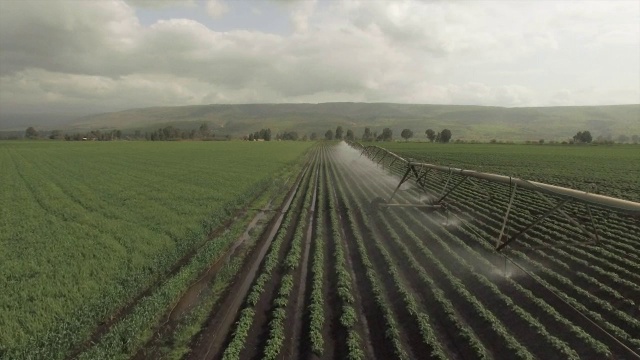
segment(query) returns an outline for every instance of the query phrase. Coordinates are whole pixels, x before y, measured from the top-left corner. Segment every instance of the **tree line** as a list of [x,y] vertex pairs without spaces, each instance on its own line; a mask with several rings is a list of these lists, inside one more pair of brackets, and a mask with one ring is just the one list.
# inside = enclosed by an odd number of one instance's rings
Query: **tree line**
[[[73,141],[90,140],[107,141],[127,139],[136,140],[159,141],[184,140],[213,140],[216,136],[205,122],[198,129],[184,130],[170,125],[153,131],[147,131],[135,130],[134,134],[123,136],[122,130],[110,130],[106,131],[94,130],[84,133],[64,134],[59,130],[54,130],[48,135],[48,139]],[[360,140],[367,142],[376,141],[393,141],[393,131],[389,128],[384,128],[381,133],[373,132],[366,126]],[[325,140],[346,140],[353,141],[357,139],[353,131],[349,129],[345,132],[342,126],[337,126],[334,132],[331,128],[325,132]],[[297,131],[285,131],[275,134],[275,140],[310,140],[314,141],[318,139],[317,133],[305,134],[300,137]],[[451,138],[451,130],[445,129],[436,134],[432,129],[427,129],[425,133],[428,139],[432,142],[448,143]],[[244,136],[242,140],[255,141],[270,141],[274,138],[269,127]],[[45,138],[33,127],[28,127],[25,132],[25,138],[30,139],[36,139]],[[413,132],[405,128],[401,133],[401,137],[407,140],[413,136]]]
[[168,126],[149,131],[142,132],[141,130],[135,130],[133,134],[124,135],[122,131],[118,129],[108,130],[92,130],[87,132],[64,133],[60,130],[53,130],[44,134],[38,131],[33,127],[28,127],[25,132],[25,138],[33,140],[47,138],[53,140],[80,141],[86,140],[99,141],[125,140],[123,139],[133,140],[162,141],[183,140],[213,140],[217,137],[205,122],[197,129],[185,130],[172,126]]
[[[360,139],[364,142],[383,141],[393,141],[393,130],[387,127],[383,129],[381,133],[371,131],[370,127],[365,127],[364,131]],[[325,132],[325,140],[357,140],[352,130],[347,130],[345,134],[343,126],[338,126],[335,131],[330,129]],[[447,143],[451,140],[452,134],[449,129],[445,129],[437,133],[431,129],[427,129],[425,133],[430,142],[434,142]],[[400,136],[406,140],[412,138],[414,134],[412,130],[408,129],[403,129]]]
[[[47,132],[40,132],[30,125],[23,134],[26,139],[45,139],[74,141],[91,140],[103,141],[126,140],[168,141],[177,140],[230,140],[230,135],[219,137],[209,128],[208,124],[204,123],[197,129],[184,130],[170,125],[150,131],[137,130],[133,133],[125,134],[120,130],[116,129],[110,130],[93,130],[83,133],[64,133],[60,130],[54,130]],[[344,130],[343,126],[337,126],[335,130],[329,128],[324,135],[325,140],[360,140],[364,142],[383,141],[393,141],[393,130],[387,127],[379,133],[376,131],[372,132],[370,127],[366,127],[361,137],[357,138],[352,129]],[[577,133],[571,138],[563,142],[549,141],[548,144],[598,144],[631,143],[636,144],[640,143],[640,135],[620,135],[614,140],[611,135],[600,135],[594,138],[588,129]],[[318,140],[318,134],[314,132],[301,135],[296,131],[283,131],[273,135],[271,128],[267,128],[242,136],[242,140],[255,141],[289,140],[296,141]],[[438,132],[428,128],[424,133],[429,142],[446,143],[451,141],[452,133],[448,128]],[[407,141],[415,136],[411,129],[402,129],[400,137]],[[526,141],[527,144],[545,144],[545,139],[533,141]],[[20,139],[19,133],[11,135],[8,139]],[[489,143],[505,143],[493,138]],[[459,139],[455,142],[465,142]],[[512,141],[507,141],[506,143],[515,143]],[[473,143],[481,141],[470,141]]]

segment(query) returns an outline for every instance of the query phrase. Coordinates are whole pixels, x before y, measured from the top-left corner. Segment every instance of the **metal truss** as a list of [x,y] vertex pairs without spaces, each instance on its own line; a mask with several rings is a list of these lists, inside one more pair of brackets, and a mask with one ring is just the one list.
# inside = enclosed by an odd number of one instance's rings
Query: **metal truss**
[[[495,249],[499,252],[519,239],[530,230],[543,222],[553,214],[560,215],[577,228],[586,236],[588,242],[565,242],[561,245],[577,245],[596,244],[600,240],[592,208],[614,212],[640,218],[640,203],[625,200],[548,184],[501,175],[418,162],[406,159],[396,154],[378,146],[364,146],[358,143],[350,142],[350,146],[361,150],[361,155],[365,155],[373,161],[391,169],[398,174],[403,173],[397,187],[386,201],[376,204],[381,207],[414,207],[429,210],[448,212],[446,200],[453,193],[465,182],[471,181],[478,187],[476,180],[482,180],[509,187],[510,194],[508,204],[503,217],[501,229],[495,241]],[[523,227],[513,235],[508,235],[511,222],[509,218],[513,205],[514,199],[520,189],[528,190],[538,194],[549,207],[545,212],[535,218],[527,225]],[[427,203],[415,203],[401,204],[391,202],[404,183],[411,181],[427,193],[427,175],[433,172],[437,172],[448,177],[446,183],[438,196]],[[571,204],[582,204],[586,213],[586,225],[577,220],[567,212],[562,209]],[[490,200],[492,195],[485,192]]]

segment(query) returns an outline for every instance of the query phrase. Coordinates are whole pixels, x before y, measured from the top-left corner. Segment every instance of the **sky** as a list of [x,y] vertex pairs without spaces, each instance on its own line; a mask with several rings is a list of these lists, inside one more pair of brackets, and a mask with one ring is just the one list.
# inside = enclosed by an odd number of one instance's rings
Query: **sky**
[[58,1],[0,0],[0,114],[43,113],[73,113],[86,114],[152,106],[247,103],[313,103],[339,101],[486,105],[512,107],[623,104],[640,103],[640,1],[526,1],[512,0],[488,1],[258,0],[90,0]]

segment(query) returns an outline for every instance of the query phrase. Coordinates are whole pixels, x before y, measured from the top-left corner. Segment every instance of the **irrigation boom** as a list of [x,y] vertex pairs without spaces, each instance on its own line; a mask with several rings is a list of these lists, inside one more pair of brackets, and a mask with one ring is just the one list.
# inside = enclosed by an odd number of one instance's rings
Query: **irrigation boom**
[[412,167],[430,168],[436,170],[455,173],[462,176],[471,177],[508,185],[516,185],[521,188],[544,193],[550,195],[571,198],[573,201],[586,203],[603,207],[622,212],[629,213],[633,215],[640,215],[640,203],[625,200],[577,190],[543,183],[490,173],[479,172],[475,171],[430,164],[413,162],[407,162],[408,167]]
[[[640,203],[583,191],[508,176],[425,163],[408,160],[386,149],[376,146],[364,146],[360,143],[348,142],[351,146],[362,150],[361,155],[366,155],[372,160],[398,171],[404,170],[404,174],[394,192],[386,202],[377,205],[384,207],[403,207],[412,206],[411,204],[396,204],[390,203],[403,183],[412,179],[416,185],[426,190],[427,185],[426,176],[430,171],[447,172],[449,176],[441,195],[429,204],[414,204],[413,206],[421,208],[446,209],[445,199],[468,179],[473,178],[503,185],[508,185],[512,191],[504,217],[501,231],[496,241],[496,250],[500,250],[521,236],[530,229],[543,221],[554,213],[558,213],[565,217],[569,222],[577,227],[595,243],[599,240],[595,221],[591,210],[591,206],[629,215],[640,218]],[[518,188],[529,190],[541,194],[550,195],[560,200],[556,203],[543,196],[542,198],[552,207],[519,232],[509,238],[505,236],[505,231],[515,195]],[[588,230],[585,226],[561,209],[569,203],[584,203],[592,230]],[[450,187],[447,187],[453,175],[458,181]]]

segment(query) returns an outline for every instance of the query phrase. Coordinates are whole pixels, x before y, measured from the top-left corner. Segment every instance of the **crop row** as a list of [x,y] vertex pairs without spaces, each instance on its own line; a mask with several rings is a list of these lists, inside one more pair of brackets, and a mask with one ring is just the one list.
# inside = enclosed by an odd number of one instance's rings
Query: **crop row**
[[[410,357],[405,348],[397,321],[384,289],[381,279],[367,253],[364,242],[363,235],[358,227],[351,208],[345,204],[344,211],[344,218],[356,244],[359,257],[365,269],[368,282],[379,310],[382,315],[386,325],[385,336],[391,343],[391,347],[396,357],[401,359]],[[334,184],[337,194],[344,203],[347,199],[338,173],[335,168],[335,161],[331,161],[331,165],[333,172]],[[404,288],[403,284],[398,282],[397,285],[401,287],[404,291],[403,298],[413,304],[410,294]],[[414,312],[415,318],[418,322],[425,320],[418,312]]]
[[[558,350],[565,351],[567,356],[572,357],[576,357],[575,352],[567,348],[565,344],[554,337],[549,335],[544,328],[527,313],[521,309],[516,307],[516,314],[518,314],[527,322],[552,341],[551,344],[557,344]],[[399,242],[399,240],[395,234],[394,230],[383,219],[382,223],[386,226],[388,231],[392,238]],[[501,294],[496,289],[486,282],[486,279],[479,277],[481,284],[483,279],[485,280],[484,285],[487,285],[492,290],[499,295]],[[404,237],[409,238],[416,235],[411,231],[405,230]],[[507,306],[512,306],[513,302],[508,298],[503,296],[502,298],[505,302]],[[420,243],[416,238],[416,244],[421,245]],[[436,261],[438,260],[432,257],[432,261]],[[435,234],[431,234],[432,238]],[[458,262],[461,262],[458,257]],[[422,248],[423,252],[424,248]]]
[[[488,213],[493,212],[502,213],[504,209],[496,208],[483,211],[484,203],[482,207],[465,199],[474,197],[478,198],[477,189],[460,187],[461,196],[452,195],[453,208],[457,213],[462,214],[473,212],[482,218],[478,221],[473,221],[472,224],[477,224],[481,227],[476,227],[475,225],[463,224],[464,226],[456,226],[455,233],[458,233],[466,238],[476,243],[471,247],[468,242],[463,241],[456,235],[449,235],[446,242],[439,241],[440,247],[446,251],[452,259],[458,258],[458,263],[462,264],[462,267],[456,267],[473,275],[479,283],[491,288],[491,283],[477,275],[478,269],[465,264],[466,255],[463,259],[458,256],[461,248],[476,258],[474,262],[482,261],[486,267],[496,268],[485,258],[494,251],[486,240],[491,238],[486,231],[493,231],[499,223],[495,221]],[[562,287],[558,288],[553,287],[548,283],[544,283],[560,294],[573,305],[601,322],[605,323],[607,329],[620,338],[638,346],[632,338],[626,333],[616,326],[609,323],[598,314],[604,310],[614,316],[618,317],[630,326],[635,327],[635,321],[625,313],[613,308],[607,303],[576,286],[574,281],[565,280],[565,278],[561,277],[554,271],[548,268],[548,265],[542,265],[528,258],[530,264],[535,265],[535,268],[543,275],[548,276],[552,279],[556,279]],[[610,353],[606,346],[585,333],[583,329],[574,325],[544,300],[536,296],[529,290],[521,286],[518,279],[514,280],[507,278],[505,280],[506,284],[496,283],[500,288],[507,287],[516,291],[519,298],[527,299],[528,302],[534,304],[543,311],[551,315],[551,318],[544,318],[546,323],[551,323],[550,319],[557,323],[562,323],[579,339],[583,339],[591,347],[592,351],[599,353],[606,357]],[[603,294],[607,294],[614,299],[627,304],[634,304],[632,299],[626,298],[617,291],[590,276],[591,271],[585,273],[581,272],[575,274],[574,278],[582,279],[582,283],[598,287],[601,291],[597,296],[603,296]],[[570,297],[565,294],[563,289],[572,289],[583,297],[590,299],[584,304],[590,304],[595,303],[600,305],[598,312],[591,311],[582,304],[585,300],[577,300]],[[569,265],[549,254],[540,250],[534,250],[529,254],[537,254],[558,265],[558,268],[563,268],[570,272]],[[544,235],[540,235],[540,230],[531,232],[532,236],[525,239],[528,241],[532,241],[538,245],[543,245],[539,241],[539,237],[553,237],[559,234],[550,229],[547,233],[543,230]],[[416,225],[407,231],[404,236],[410,236],[416,231],[414,227],[424,222],[424,217],[420,215],[421,221],[415,220]],[[558,352],[565,348],[561,341],[553,340],[553,337],[545,336],[558,346]],[[604,249],[599,249],[595,251],[614,259],[617,255],[610,252],[606,254]],[[583,262],[584,266],[593,265],[591,261],[580,260],[576,258],[571,264],[572,268],[577,261]],[[604,275],[616,276],[612,273],[599,267],[597,272]],[[458,243],[455,252],[445,244],[452,241]],[[571,259],[572,254],[567,253],[562,250],[555,250],[558,254]],[[516,309],[515,313],[524,319],[529,318],[527,314]],[[586,256],[596,257],[579,248],[578,252]],[[440,228],[436,222],[429,219],[433,229]],[[399,222],[406,222],[409,217],[406,216],[396,220]],[[535,319],[526,320],[535,327],[539,326],[534,323]],[[552,224],[551,228],[557,231],[563,231]],[[563,339],[568,338],[559,332],[558,336]],[[428,229],[426,226],[420,231],[428,233]],[[503,297],[503,301],[508,304],[508,297]],[[483,225],[483,224],[494,222],[493,226]],[[482,255],[477,251],[484,248]],[[522,253],[518,252],[519,256],[527,256]],[[407,216],[412,212],[404,211]],[[565,356],[570,357],[569,353],[565,353]],[[544,280],[539,277],[535,280]],[[623,261],[622,264],[629,264]],[[592,266],[589,270],[593,270]]]
[[[436,359],[446,359],[448,358],[444,351],[432,324],[432,320],[427,313],[422,310],[413,290],[405,285],[406,282],[398,269],[397,265],[389,253],[385,248],[381,239],[381,234],[376,231],[369,231],[365,236],[373,241],[376,248],[382,256],[388,272],[399,295],[402,299],[407,312],[414,322],[422,338],[421,339],[428,349],[430,357]],[[349,209],[355,209],[350,211],[347,217],[351,222],[355,217],[358,223],[362,223],[365,229],[375,229],[376,226],[368,216],[364,216],[359,210],[365,207],[354,194],[354,190],[347,182],[345,190],[339,183],[338,188],[341,195],[350,204]],[[361,238],[357,241],[359,247],[364,246],[367,242],[362,240],[362,233],[359,233],[356,239]],[[392,239],[396,241],[400,240],[396,237]],[[340,182],[345,183],[344,178]],[[362,247],[360,251],[366,251]]]
[[[443,277],[449,281],[448,285],[457,294],[456,298],[460,298],[464,299],[470,308],[475,310],[475,317],[484,319],[486,325],[494,329],[495,335],[499,336],[511,353],[515,354],[522,358],[532,358],[532,355],[509,334],[500,321],[495,318],[470,292],[465,289],[464,285],[447,270],[440,262],[428,249],[421,247],[420,250],[427,255],[431,263],[436,265],[440,273],[438,278],[442,279]],[[410,231],[410,235],[414,234]]]
[[[290,226],[297,216],[296,210],[296,206],[291,206],[284,217],[277,234],[270,245],[269,250],[263,262],[260,274],[256,279],[253,284],[246,299],[246,304],[241,312],[231,339],[223,354],[223,359],[239,359],[253,322],[257,305],[268,281],[270,281],[271,277],[279,262],[280,248],[285,241]],[[304,190],[308,186],[311,177],[308,167],[302,176],[302,184],[297,187],[292,204],[298,204],[306,195]]]
[[[339,321],[341,326],[345,329],[347,336],[347,358],[352,360],[365,358],[361,339],[356,329],[356,323],[358,320],[357,311],[355,308],[354,290],[352,285],[354,281],[351,276],[351,273],[347,270],[345,252],[343,248],[346,241],[338,216],[337,207],[334,190],[326,187],[325,191],[327,211],[329,218],[331,232],[330,236],[334,243],[334,251],[333,255],[335,262],[335,268],[337,283],[336,285],[338,298],[340,302],[341,309]],[[324,174],[324,183],[328,184],[330,179],[327,158],[325,158]]]
[[[207,242],[204,246],[199,249],[193,259],[174,276],[170,278],[160,286],[151,295],[144,298],[138,303],[131,313],[114,325],[112,329],[103,336],[99,342],[80,355],[79,359],[101,359],[121,357],[125,358],[137,350],[148,338],[151,334],[150,330],[182,294],[205,269],[220,258],[222,252],[229,248],[230,244],[239,237],[245,229],[246,222],[250,216],[246,214],[243,218],[237,219],[232,227],[214,241]],[[226,279],[216,279],[220,281],[228,281],[233,277],[234,273],[227,273]]]
[[[317,188],[318,190],[315,214],[317,220],[315,223],[314,248],[311,273],[312,273],[312,285],[310,303],[308,307],[310,316],[309,333],[309,338],[312,352],[318,356],[322,356],[324,349],[324,341],[322,333],[325,321],[323,291],[324,277],[324,223],[319,220],[324,218],[324,195],[325,191],[324,184],[324,172],[319,170],[317,180]],[[320,167],[323,167],[321,162]]]
[[[507,285],[512,296],[520,295],[518,297],[523,306],[527,304],[534,311],[543,311],[546,315],[537,319],[540,321],[544,320],[548,324],[549,328],[558,329],[560,325],[566,327],[579,339],[581,339],[590,344],[591,350],[606,357],[610,354],[606,346],[595,340],[581,328],[576,326],[569,321],[544,300],[536,296],[529,290],[520,285],[510,277],[505,277],[497,285],[503,284]],[[446,236],[446,241],[451,243],[451,246],[456,246],[460,249],[464,249],[475,263],[481,262],[485,267],[489,269],[489,273],[498,273],[502,271],[486,258],[493,248],[484,249],[488,252],[480,253],[477,247],[471,247],[455,235],[445,232]],[[419,224],[420,221],[415,214],[409,214],[406,219],[411,219],[415,224]],[[471,268],[467,265],[467,270],[472,274],[483,270],[480,268]],[[472,234],[466,234],[467,238],[482,242],[482,239],[476,237]],[[422,232],[433,235],[426,225],[422,225]],[[396,217],[395,221],[400,221]],[[428,222],[435,225],[432,221]]]
[[[597,319],[601,318],[601,313],[610,314],[610,321],[618,319],[620,326],[630,326],[635,327],[639,330],[638,325],[638,321],[626,313],[614,308],[608,303],[597,297],[591,292],[581,288],[572,280],[565,276],[561,275],[562,267],[556,267],[552,270],[546,265],[542,266],[539,262],[531,260],[532,255],[537,254],[547,258],[558,264],[558,261],[551,255],[547,255],[541,249],[533,252],[527,257],[542,274],[546,276],[548,280],[553,282],[564,289],[563,293],[568,291],[575,294],[576,296],[587,299],[584,303],[592,308],[598,306],[598,310],[590,311],[594,314],[598,314]],[[490,223],[495,221],[483,211],[478,211],[476,216],[480,221],[475,228],[475,232],[482,233],[488,238],[487,231],[491,231]],[[622,332],[619,327],[606,321],[605,326],[617,333],[625,339],[629,339],[628,334]],[[532,236],[527,240],[542,246],[538,241],[536,236]],[[614,291],[604,284],[602,290],[605,293]],[[546,250],[555,253],[564,252],[559,249],[550,248]],[[584,252],[577,248],[572,248],[573,254]],[[564,253],[569,257],[575,257],[572,254]],[[528,243],[524,243],[524,248],[529,247]],[[461,202],[458,207],[465,207]],[[568,271],[568,275],[572,275],[572,271]],[[531,234],[538,234],[535,230]],[[557,232],[555,236],[561,236]],[[572,298],[572,301],[579,301]],[[588,266],[585,270],[589,270]],[[598,295],[603,297],[603,294]]]
[[[267,342],[263,352],[263,359],[267,359],[272,360],[277,358],[281,351],[285,338],[285,322],[287,318],[287,309],[289,305],[291,292],[293,288],[294,274],[300,264],[303,239],[305,235],[306,223],[303,216],[311,211],[312,194],[318,186],[317,181],[317,161],[315,162],[309,182],[314,181],[313,191],[306,191],[303,204],[302,209],[299,213],[299,218],[290,247],[281,267],[284,274],[280,282],[280,286],[277,296],[272,305],[272,312],[271,320],[269,324],[269,334]],[[306,281],[306,279],[302,279],[299,281]],[[316,160],[318,155],[316,150]]]
[[[297,161],[303,147],[277,145],[260,154],[244,145],[228,144],[166,144],[161,148],[139,143],[101,144],[18,143],[3,145],[0,150],[0,201],[2,208],[0,233],[0,281],[3,285],[3,294],[0,298],[0,321],[3,325],[0,334],[0,356],[14,359],[31,358],[61,359],[86,350],[110,331],[123,315],[132,313],[144,294],[152,296],[156,288],[168,283],[167,276],[174,276],[196,248],[204,245],[211,230],[217,228],[250,203],[256,196],[273,184],[273,175]],[[122,342],[139,343],[149,336],[150,329]],[[217,169],[233,166],[233,171],[221,172]],[[255,165],[257,157],[264,161]],[[155,314],[157,310],[143,310]],[[273,159],[264,157],[269,152]],[[155,324],[151,319],[149,329]]]
[[[637,264],[623,259],[618,255],[609,253],[597,246],[589,252],[576,248],[572,249],[573,253],[589,258],[589,266],[586,270],[593,269],[596,273],[608,277],[604,281],[617,283],[637,288],[637,284],[621,278],[618,274],[622,273],[631,278],[638,276],[635,271],[631,272],[612,263],[612,260],[616,260],[631,268],[637,267]],[[489,232],[499,227],[500,223],[488,213],[500,213],[507,205],[496,207],[490,203],[485,203],[481,206],[467,201],[471,194],[469,188],[462,187],[457,190],[460,194],[450,196],[457,202],[450,207],[461,213],[474,213],[479,218],[478,225]],[[530,240],[540,245],[545,245],[539,239],[552,237],[567,241],[573,240],[559,231],[564,231],[552,222],[548,222],[543,229],[537,228],[529,232],[533,236]],[[601,281],[597,281],[591,272],[578,277],[589,283],[596,285],[601,291],[611,294],[612,298],[620,301],[620,295]],[[521,227],[526,225],[515,212],[512,216],[512,224]],[[557,249],[551,249],[554,251],[576,261],[583,261],[570,254]],[[596,265],[598,263],[611,267],[617,272],[612,273],[603,269]],[[535,202],[529,202],[529,208],[543,211],[545,207],[536,207]],[[549,258],[561,265],[556,271],[562,271],[563,264],[567,270],[566,265],[552,257]],[[628,321],[631,320],[621,312],[609,309]],[[593,300],[605,307],[611,307],[598,300]],[[548,256],[542,251],[538,249],[537,253],[543,256]],[[525,207],[526,202],[516,207]],[[531,197],[523,197],[528,201]],[[598,256],[592,254],[595,250]],[[584,294],[588,297],[588,292]],[[632,303],[632,300],[627,300]]]

